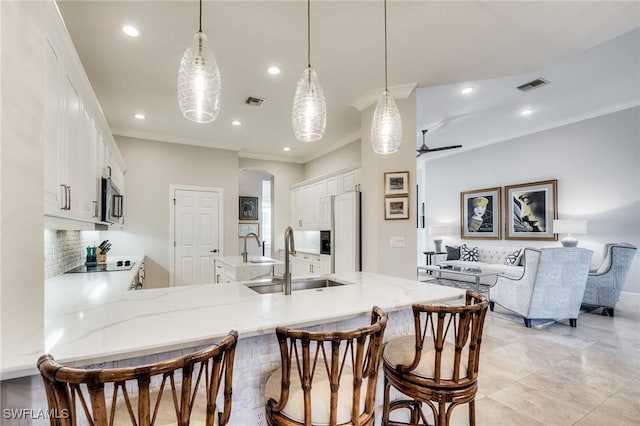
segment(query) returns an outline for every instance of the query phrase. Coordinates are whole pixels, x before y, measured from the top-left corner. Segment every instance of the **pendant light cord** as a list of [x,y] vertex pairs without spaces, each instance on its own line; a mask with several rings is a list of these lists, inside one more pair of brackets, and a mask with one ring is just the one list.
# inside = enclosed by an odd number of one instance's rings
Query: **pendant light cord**
[[200,0],[200,8],[199,13],[200,11],[199,20],[199,31],[201,34],[202,30],[202,0]]
[[310,62],[310,52],[311,48],[310,35],[310,0],[308,0],[307,14],[308,32],[308,65],[309,69],[311,67]]
[[387,86],[387,0],[384,0],[384,51],[385,73],[385,91],[388,91]]

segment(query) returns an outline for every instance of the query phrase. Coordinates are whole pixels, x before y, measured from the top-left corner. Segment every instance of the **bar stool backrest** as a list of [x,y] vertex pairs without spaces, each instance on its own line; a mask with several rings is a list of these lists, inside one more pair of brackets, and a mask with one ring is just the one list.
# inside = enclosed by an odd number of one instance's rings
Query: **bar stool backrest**
[[[207,406],[202,416],[207,426],[224,425],[229,421],[231,410],[233,362],[238,333],[232,330],[221,342],[206,349],[169,360],[140,366],[108,369],[83,369],[66,367],[58,364],[49,353],[41,356],[37,363],[44,382],[49,409],[53,415],[50,419],[51,426],[70,426],[83,425],[108,426],[129,424],[139,426],[167,424],[188,426],[194,407]],[[217,406],[218,392],[223,383],[223,408],[221,413]]]
[[[280,347],[282,370],[278,401],[273,397],[267,401],[267,416],[269,424],[298,425],[327,424],[331,425],[342,424],[356,425],[373,424],[377,380],[383,344],[383,336],[387,321],[387,316],[379,307],[374,307],[371,316],[371,325],[347,331],[325,332],[312,332],[278,328],[276,332]],[[297,414],[290,418],[292,412]]]
[[475,292],[467,291],[464,305],[426,305],[416,304],[412,306],[413,310],[415,331],[415,352],[413,360],[409,365],[398,366],[402,371],[410,373],[421,363],[421,358],[428,354],[433,358],[422,361],[431,363],[430,373],[426,374],[422,371],[415,379],[426,384],[432,383],[441,388],[446,387],[458,388],[472,383],[477,380],[483,328],[488,305],[487,299]]

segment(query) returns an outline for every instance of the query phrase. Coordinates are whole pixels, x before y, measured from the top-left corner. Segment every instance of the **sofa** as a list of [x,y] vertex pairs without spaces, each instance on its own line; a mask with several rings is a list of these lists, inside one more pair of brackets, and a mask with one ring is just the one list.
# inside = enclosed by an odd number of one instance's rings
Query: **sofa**
[[[446,246],[448,260],[438,261],[437,265],[441,267],[446,266],[466,268],[477,268],[488,271],[499,273],[507,277],[516,279],[521,277],[524,272],[524,249],[519,247],[507,246],[478,246],[467,244],[463,244],[459,246]],[[467,246],[468,249],[472,249],[477,248],[478,261],[472,260],[463,260],[462,255],[459,259],[455,259],[456,249],[462,252],[462,246]],[[444,269],[441,273],[441,278],[472,282],[475,281],[475,277],[448,273]],[[497,281],[495,276],[481,277],[480,284],[492,285]],[[511,256],[511,264],[506,260]]]
[[575,247],[562,247],[558,248],[525,249],[525,271],[522,277],[518,279],[514,279],[502,276],[498,278],[496,284],[489,289],[491,311],[496,303],[522,316],[527,327],[531,327],[531,319],[569,319],[570,327],[575,327],[584,295],[592,254],[591,250]]

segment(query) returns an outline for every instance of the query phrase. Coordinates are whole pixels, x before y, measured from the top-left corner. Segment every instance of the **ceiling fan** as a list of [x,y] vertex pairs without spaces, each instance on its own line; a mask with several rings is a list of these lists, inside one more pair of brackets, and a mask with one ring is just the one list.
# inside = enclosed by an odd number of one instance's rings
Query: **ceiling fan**
[[425,136],[428,131],[428,129],[423,129],[422,132],[423,138],[423,142],[421,146],[417,151],[418,153],[417,157],[419,157],[424,154],[430,152],[440,151],[462,147],[462,145],[456,145],[448,146],[437,148],[430,148],[426,145],[425,140]]

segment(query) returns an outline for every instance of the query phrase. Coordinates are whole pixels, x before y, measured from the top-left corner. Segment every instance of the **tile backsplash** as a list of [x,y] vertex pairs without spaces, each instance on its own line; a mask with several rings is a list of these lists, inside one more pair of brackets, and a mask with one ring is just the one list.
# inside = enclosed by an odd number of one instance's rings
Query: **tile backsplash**
[[87,246],[99,244],[99,231],[65,231],[61,230],[45,229],[44,234],[44,263],[45,279],[51,278],[83,264],[85,260]]

